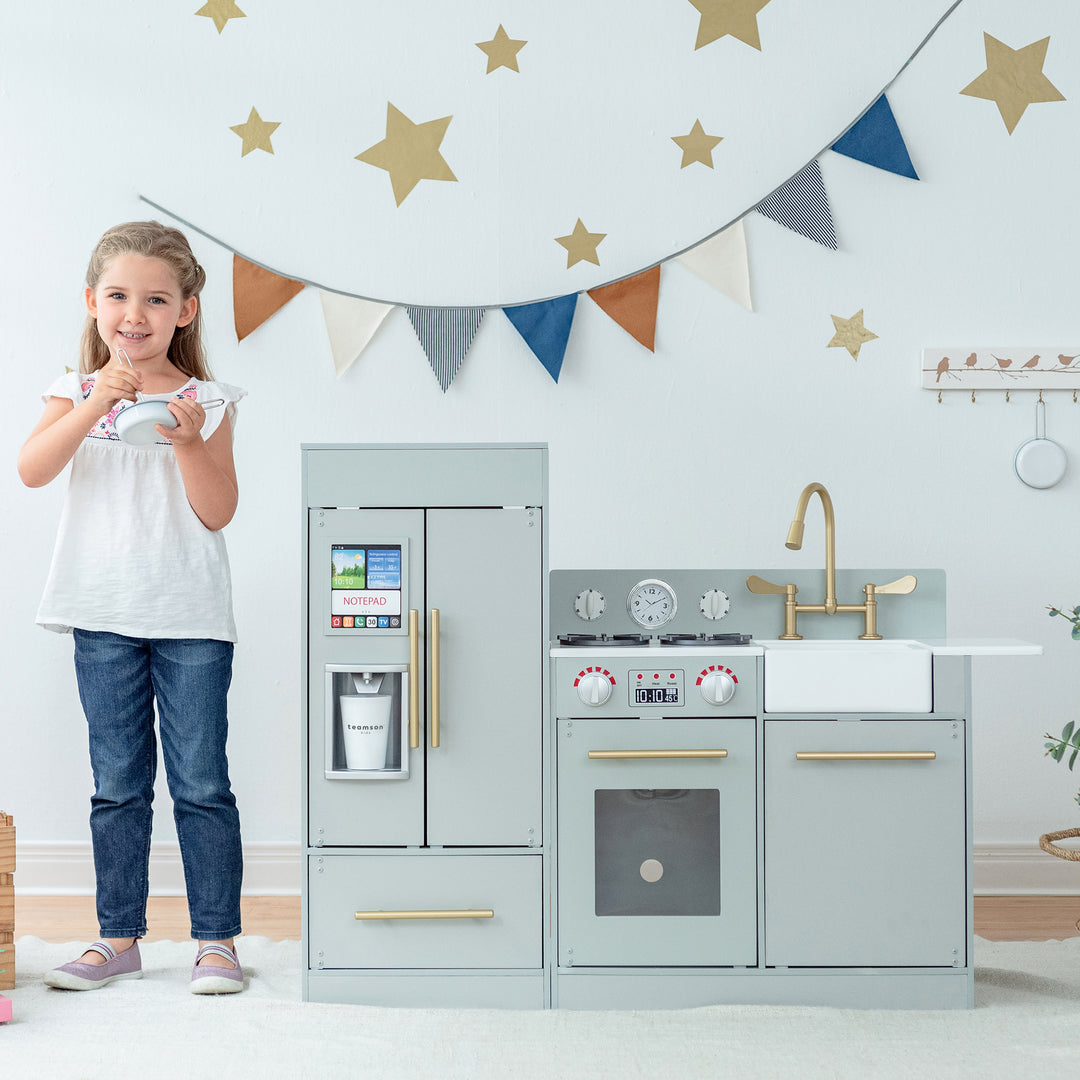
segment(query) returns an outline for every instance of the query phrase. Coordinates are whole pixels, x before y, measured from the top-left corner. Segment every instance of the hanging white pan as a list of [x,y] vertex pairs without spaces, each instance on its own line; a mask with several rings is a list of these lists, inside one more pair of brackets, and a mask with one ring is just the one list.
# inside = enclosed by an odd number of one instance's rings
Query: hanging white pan
[[1017,449],[1014,459],[1014,470],[1018,478],[1026,485],[1032,488],[1043,489],[1056,485],[1065,474],[1067,463],[1066,453],[1059,444],[1045,436],[1045,405],[1040,399],[1036,404],[1036,424],[1035,437],[1026,441]]

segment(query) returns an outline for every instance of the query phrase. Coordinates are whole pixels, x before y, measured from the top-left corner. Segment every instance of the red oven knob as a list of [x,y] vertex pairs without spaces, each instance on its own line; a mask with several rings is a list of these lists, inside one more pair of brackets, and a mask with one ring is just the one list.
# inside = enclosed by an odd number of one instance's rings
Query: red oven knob
[[725,670],[708,670],[699,675],[698,684],[703,698],[709,705],[724,705],[732,699],[736,691],[736,679],[731,673]]
[[579,698],[585,704],[591,706],[602,706],[611,698],[614,679],[609,673],[601,671],[591,671],[583,674],[576,680],[575,684]]

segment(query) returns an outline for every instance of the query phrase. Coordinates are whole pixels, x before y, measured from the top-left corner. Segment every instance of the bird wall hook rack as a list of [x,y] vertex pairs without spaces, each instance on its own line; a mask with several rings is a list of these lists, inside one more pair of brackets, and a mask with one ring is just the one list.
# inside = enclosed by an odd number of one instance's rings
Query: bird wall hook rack
[[939,404],[943,401],[942,393],[947,390],[970,391],[972,404],[976,402],[976,391],[1004,391],[1006,403],[1010,401],[1012,389],[1039,391],[1041,401],[1043,391],[1072,391],[1074,404],[1080,385],[1080,346],[968,346],[926,348],[922,350],[920,373],[922,388],[937,391]]

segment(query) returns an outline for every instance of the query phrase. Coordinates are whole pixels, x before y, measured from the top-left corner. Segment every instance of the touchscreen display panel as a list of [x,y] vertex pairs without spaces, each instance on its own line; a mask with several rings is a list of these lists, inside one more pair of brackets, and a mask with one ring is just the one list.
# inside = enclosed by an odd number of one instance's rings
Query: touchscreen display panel
[[397,629],[401,627],[402,601],[402,548],[400,544],[353,544],[332,544],[330,573],[331,595],[331,629]]

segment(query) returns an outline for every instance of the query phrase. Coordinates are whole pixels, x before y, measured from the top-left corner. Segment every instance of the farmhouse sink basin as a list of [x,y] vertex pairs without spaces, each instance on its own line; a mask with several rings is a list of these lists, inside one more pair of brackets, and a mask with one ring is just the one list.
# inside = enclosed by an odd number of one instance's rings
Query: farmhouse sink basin
[[930,647],[918,641],[900,639],[876,641],[819,639],[794,641],[758,640],[764,651],[764,699],[766,712],[801,713],[926,713],[932,710],[932,652]]

